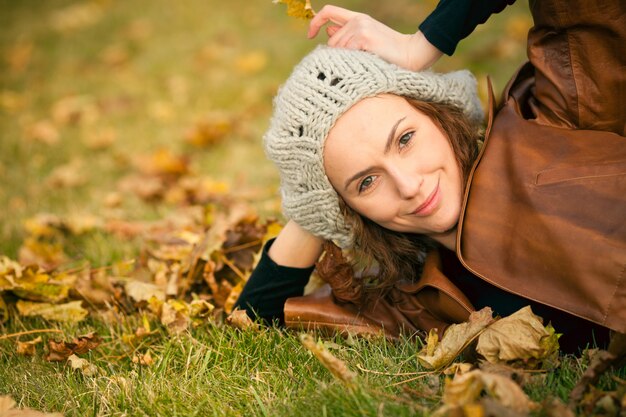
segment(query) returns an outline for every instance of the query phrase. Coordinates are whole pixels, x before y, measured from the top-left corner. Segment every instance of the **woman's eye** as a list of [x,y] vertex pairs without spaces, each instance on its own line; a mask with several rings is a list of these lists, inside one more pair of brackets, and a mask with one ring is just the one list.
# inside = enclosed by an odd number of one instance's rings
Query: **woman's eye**
[[374,180],[374,176],[369,176],[365,178],[359,183],[358,191],[360,193],[367,190],[372,184]]
[[407,132],[400,137],[398,141],[399,147],[402,148],[406,146],[411,140],[413,135],[414,135],[414,132]]

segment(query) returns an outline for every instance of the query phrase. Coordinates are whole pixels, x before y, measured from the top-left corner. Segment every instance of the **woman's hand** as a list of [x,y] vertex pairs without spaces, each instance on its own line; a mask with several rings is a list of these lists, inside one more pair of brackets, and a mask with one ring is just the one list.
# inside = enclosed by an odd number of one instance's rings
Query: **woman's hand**
[[368,15],[351,11],[346,9],[330,5],[325,5],[310,22],[308,34],[308,38],[314,38],[326,23],[331,22],[325,29],[329,37],[328,44],[330,46],[369,51],[392,63],[404,68],[416,71],[431,67],[443,54],[427,40],[420,31],[414,34],[402,34],[377,21]]
[[313,235],[304,229],[291,219],[283,228],[270,248],[268,254],[273,261],[279,265],[289,267],[305,268],[311,266],[317,261],[321,254],[324,240]]

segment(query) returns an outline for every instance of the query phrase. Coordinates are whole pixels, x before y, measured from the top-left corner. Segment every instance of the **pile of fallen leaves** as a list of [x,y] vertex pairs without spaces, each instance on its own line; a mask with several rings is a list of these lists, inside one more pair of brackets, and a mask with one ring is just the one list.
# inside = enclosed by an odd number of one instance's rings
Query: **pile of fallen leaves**
[[[16,261],[5,256],[0,257],[0,321],[5,322],[11,315],[40,316],[49,320],[64,322],[79,322],[89,315],[113,314],[118,313],[126,315],[147,311],[157,316],[170,333],[181,333],[191,325],[209,317],[230,312],[256,262],[263,243],[280,230],[280,225],[272,221],[262,223],[250,207],[238,203],[220,209],[213,205],[189,207],[176,213],[173,218],[150,223],[141,222],[107,221],[93,217],[88,220],[72,218],[64,219],[54,215],[42,214],[26,221],[27,236]],[[93,269],[88,264],[64,270],[63,265],[69,261],[62,244],[67,235],[83,233],[87,230],[129,237],[141,236],[143,242],[140,257]]]

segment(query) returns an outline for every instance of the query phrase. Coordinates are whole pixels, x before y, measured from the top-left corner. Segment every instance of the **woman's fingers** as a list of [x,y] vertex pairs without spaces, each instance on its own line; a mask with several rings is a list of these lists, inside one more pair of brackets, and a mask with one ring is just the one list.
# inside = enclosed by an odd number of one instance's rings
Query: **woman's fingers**
[[330,25],[326,27],[326,32],[329,38],[333,36],[340,28],[340,26]]
[[441,57],[442,53],[427,40],[420,32],[410,35],[401,34],[366,14],[355,12],[328,4],[322,8],[310,22],[308,37],[311,38],[315,37],[323,26],[330,22],[326,28],[326,32],[329,36],[328,45],[332,47],[339,47],[369,51],[378,55],[384,59],[399,66],[413,70],[421,70],[429,67]]
[[309,25],[309,29],[307,35],[308,38],[312,38],[317,35],[322,26],[329,22],[332,22],[339,26],[343,26],[348,21],[358,14],[358,13],[339,7],[330,5],[326,5],[314,16]]

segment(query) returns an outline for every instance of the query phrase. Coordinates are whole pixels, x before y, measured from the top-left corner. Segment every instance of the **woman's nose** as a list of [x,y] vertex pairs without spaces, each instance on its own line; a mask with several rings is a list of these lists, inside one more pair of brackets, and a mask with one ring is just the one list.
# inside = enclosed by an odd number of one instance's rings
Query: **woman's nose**
[[391,174],[392,177],[397,189],[399,196],[404,199],[412,199],[419,193],[423,182],[423,177],[415,172],[409,172],[399,169],[395,169]]

